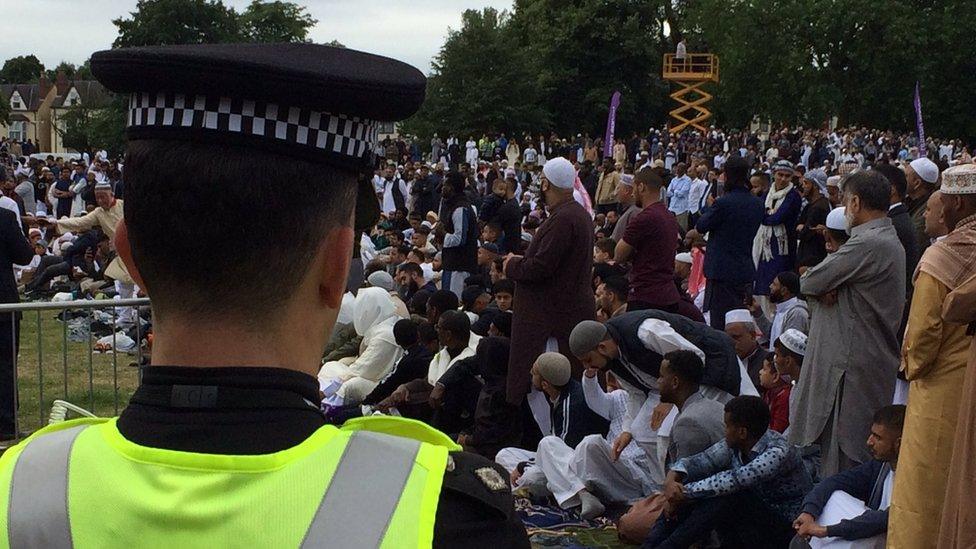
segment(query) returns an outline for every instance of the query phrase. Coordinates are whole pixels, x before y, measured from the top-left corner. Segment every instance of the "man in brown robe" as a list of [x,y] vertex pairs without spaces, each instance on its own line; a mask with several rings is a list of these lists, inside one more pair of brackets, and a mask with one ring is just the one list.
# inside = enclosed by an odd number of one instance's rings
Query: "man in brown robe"
[[960,410],[957,422],[949,471],[938,545],[938,549],[954,549],[976,547],[976,507],[972,503],[972,497],[976,490],[976,338],[972,337],[976,326],[976,275],[948,295],[943,308],[943,317],[946,322],[968,323],[971,340],[968,364],[961,393]]
[[[910,385],[898,470],[892,495],[887,543],[890,549],[922,549],[935,547],[947,485],[948,470],[953,450],[953,443],[971,336],[965,323],[943,321],[942,307],[947,295],[976,273],[976,165],[951,167],[944,174],[941,194],[944,221],[951,231],[947,237],[929,247],[919,263],[902,353],[902,370]],[[959,183],[967,178],[971,184]]]
[[[548,350],[561,352],[572,358],[567,340],[573,328],[581,321],[596,319],[594,295],[591,286],[593,235],[591,217],[573,198],[573,185],[577,175],[571,164],[563,158],[553,158],[545,164],[540,182],[542,197],[551,215],[539,228],[524,256],[508,255],[504,262],[504,272],[517,286],[514,298],[511,349],[507,383],[507,395],[510,403],[520,404],[531,389],[530,369],[537,357]],[[583,368],[574,360],[574,376],[578,378]]]

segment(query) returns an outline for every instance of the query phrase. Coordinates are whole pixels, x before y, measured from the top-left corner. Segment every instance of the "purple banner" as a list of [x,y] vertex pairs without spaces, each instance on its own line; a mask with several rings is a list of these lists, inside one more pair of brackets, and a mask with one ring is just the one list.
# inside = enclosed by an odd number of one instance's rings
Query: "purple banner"
[[619,106],[621,95],[619,91],[615,91],[612,96],[609,108],[608,118],[605,138],[604,143],[604,158],[608,158],[612,157],[614,141],[615,125],[616,111]]
[[922,114],[920,96],[919,84],[917,80],[915,88],[914,103],[917,130],[919,142],[919,158],[927,156],[926,146]]

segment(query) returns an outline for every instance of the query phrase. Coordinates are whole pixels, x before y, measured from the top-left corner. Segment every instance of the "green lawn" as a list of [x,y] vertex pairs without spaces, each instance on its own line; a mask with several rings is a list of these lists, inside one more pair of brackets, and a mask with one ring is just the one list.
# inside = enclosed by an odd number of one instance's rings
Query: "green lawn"
[[[138,384],[138,369],[129,365],[137,361],[137,355],[89,353],[90,343],[68,342],[65,351],[64,324],[56,319],[56,311],[27,311],[21,325],[20,349],[18,365],[20,431],[31,432],[46,424],[54,399],[62,399],[93,412],[98,416],[109,417],[116,415],[125,405]],[[37,333],[40,318],[40,339]]]

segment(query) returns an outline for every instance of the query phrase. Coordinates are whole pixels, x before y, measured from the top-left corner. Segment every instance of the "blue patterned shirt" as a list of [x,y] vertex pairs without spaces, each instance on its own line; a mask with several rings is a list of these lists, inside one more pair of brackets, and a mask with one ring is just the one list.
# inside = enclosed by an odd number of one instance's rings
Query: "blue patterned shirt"
[[799,514],[804,496],[812,489],[812,482],[804,466],[799,452],[778,432],[767,430],[750,452],[745,463],[739,452],[732,450],[724,439],[703,452],[678,460],[671,469],[685,474],[685,490],[688,497],[694,499],[722,496],[750,489],[785,520],[791,521]]

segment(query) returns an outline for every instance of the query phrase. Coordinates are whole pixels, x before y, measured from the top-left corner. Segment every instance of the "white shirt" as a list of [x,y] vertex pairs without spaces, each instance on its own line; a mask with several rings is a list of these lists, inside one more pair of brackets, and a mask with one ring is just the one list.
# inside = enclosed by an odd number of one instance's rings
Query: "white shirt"
[[21,230],[23,229],[22,223],[21,214],[18,206],[16,202],[12,199],[6,196],[0,196],[0,207],[11,211],[15,214],[17,223]]
[[708,180],[698,179],[694,179],[692,182],[688,197],[688,205],[690,213],[698,213],[701,207],[704,196],[707,193],[709,186]]
[[537,156],[538,154],[535,148],[531,147],[527,147],[523,152],[524,162],[529,163],[535,163],[537,160]]

